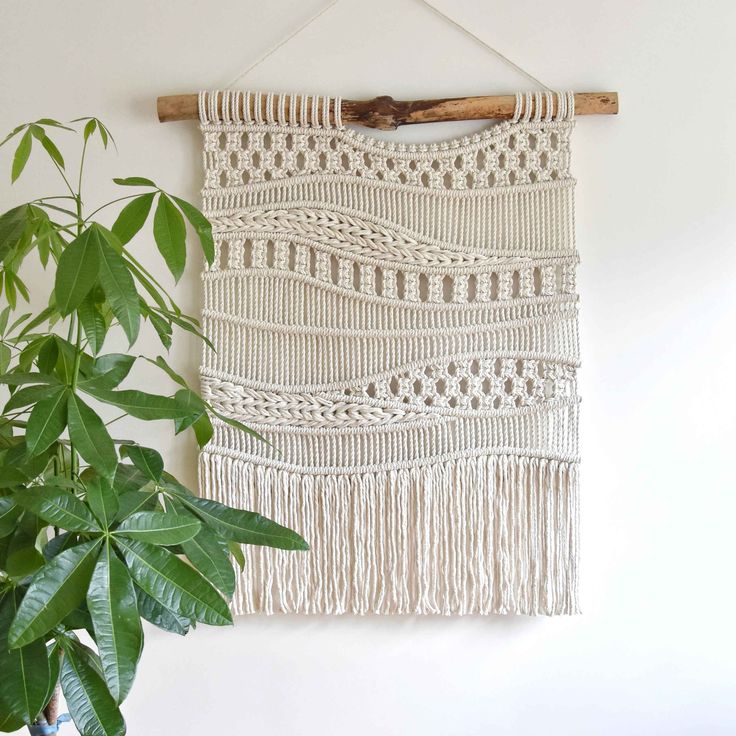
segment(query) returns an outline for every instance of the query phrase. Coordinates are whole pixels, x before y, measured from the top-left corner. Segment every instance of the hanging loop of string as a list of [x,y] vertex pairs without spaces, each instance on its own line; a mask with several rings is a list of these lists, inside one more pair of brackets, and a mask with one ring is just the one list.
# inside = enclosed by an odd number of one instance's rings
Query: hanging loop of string
[[455,20],[430,3],[426,0],[418,0],[425,6],[446,22],[459,30],[486,50],[512,69],[521,74],[538,86],[546,90],[551,91],[550,87],[544,83],[496,49],[482,39],[465,26]]
[[308,27],[316,21],[329,10],[338,4],[339,0],[332,0],[328,4],[308,19],[301,25],[287,35],[268,50],[264,54],[242,71],[233,79],[224,86],[228,87],[232,87],[250,72]]
[[[482,39],[466,27],[443,12],[426,0],[417,0],[429,9],[448,24],[455,27],[505,64],[531,81],[535,85],[551,93],[551,88]],[[231,88],[251,71],[257,67],[281,48],[324,15],[328,11],[337,5],[340,0],[333,0],[274,45],[224,86]]]

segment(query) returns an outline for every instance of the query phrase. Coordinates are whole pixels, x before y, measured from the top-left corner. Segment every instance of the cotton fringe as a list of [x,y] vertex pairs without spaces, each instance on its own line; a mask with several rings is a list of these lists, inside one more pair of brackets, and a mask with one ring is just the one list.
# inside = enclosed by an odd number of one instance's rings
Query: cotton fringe
[[204,495],[230,505],[253,510],[301,532],[311,545],[311,551],[299,554],[255,546],[244,546],[247,575],[240,576],[232,605],[234,613],[365,614],[430,614],[457,615],[511,613],[554,615],[578,613],[578,489],[576,464],[535,458],[498,456],[460,459],[413,468],[355,475],[341,474],[311,475],[205,452],[201,459],[201,485]]

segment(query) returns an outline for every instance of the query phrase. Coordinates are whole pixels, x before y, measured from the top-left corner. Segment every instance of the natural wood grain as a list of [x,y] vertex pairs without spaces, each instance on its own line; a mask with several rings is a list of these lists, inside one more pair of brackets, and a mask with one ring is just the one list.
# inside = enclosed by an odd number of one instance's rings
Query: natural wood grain
[[[503,95],[405,101],[395,100],[389,96],[382,96],[367,100],[342,100],[342,119],[344,123],[385,130],[393,130],[402,125],[433,122],[486,119],[508,119],[513,116],[515,108],[515,96]],[[196,94],[161,96],[157,101],[157,109],[160,122],[198,119],[198,99]],[[590,93],[575,93],[575,115],[609,115],[618,113],[618,94],[614,92],[594,92]],[[297,96],[297,109],[301,98]]]

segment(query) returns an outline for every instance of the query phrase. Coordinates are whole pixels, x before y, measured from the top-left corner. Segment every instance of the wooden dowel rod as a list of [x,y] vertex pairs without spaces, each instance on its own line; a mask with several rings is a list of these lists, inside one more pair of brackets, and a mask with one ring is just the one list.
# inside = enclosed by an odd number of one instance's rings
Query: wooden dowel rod
[[[399,101],[387,96],[383,96],[368,100],[342,100],[342,123],[350,123],[378,129],[393,130],[401,125],[432,122],[489,119],[508,119],[514,116],[516,98],[512,95],[433,99],[429,100]],[[159,122],[167,122],[199,118],[197,94],[159,96],[157,103]],[[610,115],[618,113],[618,94],[614,92],[575,93],[575,115]],[[286,111],[289,109],[289,96],[287,95]],[[262,102],[262,112],[265,116],[265,102]],[[297,111],[302,98],[297,97]],[[250,119],[254,113],[251,103]],[[330,108],[331,117],[335,112]],[[307,98],[308,106],[312,98]]]

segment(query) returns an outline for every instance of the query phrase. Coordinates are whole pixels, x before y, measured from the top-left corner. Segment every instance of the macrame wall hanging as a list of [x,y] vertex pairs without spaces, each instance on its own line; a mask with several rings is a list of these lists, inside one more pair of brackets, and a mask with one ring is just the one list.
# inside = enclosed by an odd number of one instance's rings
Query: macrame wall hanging
[[198,106],[205,151],[204,209],[215,229],[216,263],[204,273],[204,329],[217,350],[205,350],[201,372],[204,396],[219,411],[254,427],[270,445],[220,423],[201,458],[201,490],[206,496],[261,513],[299,531],[312,545],[305,555],[249,546],[235,601],[235,612],[431,614],[569,614],[578,611],[578,397],[576,387],[578,340],[570,142],[575,98],[569,93],[516,95],[513,118],[472,136],[429,145],[392,144],[345,127],[340,98],[229,92],[200,93]]

